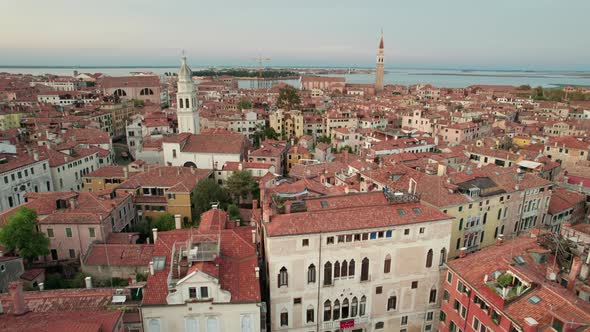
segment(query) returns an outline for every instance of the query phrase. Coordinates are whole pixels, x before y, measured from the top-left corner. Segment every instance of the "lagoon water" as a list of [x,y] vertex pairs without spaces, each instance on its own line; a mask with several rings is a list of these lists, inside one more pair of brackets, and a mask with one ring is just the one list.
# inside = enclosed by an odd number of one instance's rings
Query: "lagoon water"
[[[505,71],[483,70],[425,69],[406,69],[386,68],[384,80],[386,84],[400,84],[404,85],[419,84],[431,84],[438,87],[464,87],[475,84],[496,85],[521,85],[526,84],[533,86],[554,87],[564,85],[590,86],[590,71]],[[108,75],[117,76],[127,75],[131,72],[153,72],[160,75],[166,72],[177,72],[177,67],[150,67],[146,68],[114,67],[97,67],[93,68],[78,68],[78,72],[100,72]],[[70,68],[42,67],[31,68],[0,67],[0,72],[31,74],[42,74],[71,75],[74,70]],[[345,75],[328,75],[332,76],[344,76],[349,83],[372,83],[374,79],[374,74],[349,74]],[[251,85],[249,80],[240,80],[238,85],[242,88],[249,88]],[[284,82],[298,86],[297,80],[287,80]],[[194,66],[193,70],[206,69]]]

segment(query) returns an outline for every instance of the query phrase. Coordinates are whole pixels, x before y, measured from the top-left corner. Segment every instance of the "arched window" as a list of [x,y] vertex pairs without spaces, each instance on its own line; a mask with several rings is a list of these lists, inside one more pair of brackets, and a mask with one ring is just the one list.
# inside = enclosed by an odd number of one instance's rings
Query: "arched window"
[[353,258],[349,263],[348,268],[348,275],[354,277],[355,273],[355,262]]
[[459,230],[462,230],[463,226],[463,220],[465,219],[461,218],[459,222]]
[[125,91],[126,90],[120,89],[116,89],[113,94],[115,96],[116,96],[120,97],[125,96],[127,95]]
[[333,315],[332,315],[334,320],[336,320],[340,319],[340,303],[338,299],[334,301],[333,311]]
[[433,250],[431,249],[430,248],[427,254],[426,263],[426,267],[428,268],[432,267],[433,255]]
[[440,252],[440,255],[439,266],[442,266],[446,261],[446,248],[443,247]]
[[367,281],[369,278],[369,259],[365,257],[362,261],[361,266],[361,281]]
[[483,224],[485,225],[487,221],[487,213],[488,212],[484,213],[483,220]]
[[190,98],[186,98],[185,101],[185,106],[186,108],[190,108],[189,99]]
[[340,264],[337,260],[334,264],[334,272],[333,274],[334,278],[339,278],[340,276]]
[[358,313],[358,302],[357,297],[353,297],[352,301],[351,302],[351,317],[356,317]]
[[181,97],[179,100],[179,108],[183,108],[183,100]]
[[284,267],[282,267],[278,276],[278,286],[279,288],[282,286],[288,286],[288,273],[286,268]]
[[388,298],[387,307],[387,309],[388,311],[392,310],[396,310],[397,304],[397,297],[394,295],[393,295]]
[[347,298],[346,297],[343,301],[342,306],[342,311],[341,318],[344,319],[348,318],[349,316],[349,302]]
[[330,262],[326,262],[324,266],[324,285],[331,285],[332,283],[332,265]]
[[387,254],[384,261],[384,273],[390,273],[391,267],[391,256],[388,254]]
[[434,288],[433,287],[430,291],[429,298],[429,303],[435,303],[436,301],[437,294],[437,290]]
[[280,314],[280,326],[288,326],[289,322],[288,324],[289,319],[288,316],[288,312],[286,308],[283,308]]
[[502,225],[500,232],[500,234],[504,234],[504,225]]
[[315,283],[316,281],[316,269],[314,264],[311,264],[310,266],[309,264],[307,277],[308,279],[308,283]]
[[366,297],[364,296],[362,296],[360,301],[359,310],[359,316],[364,316],[366,312]]
[[342,263],[341,268],[341,277],[346,277],[348,274],[348,265],[346,260],[345,259]]
[[500,220],[501,218],[502,209],[501,207],[498,211],[497,219]]
[[153,95],[154,93],[152,89],[147,88],[143,88],[140,92],[140,95]]
[[331,319],[331,302],[328,300],[327,299],[324,303],[324,321],[330,321]]

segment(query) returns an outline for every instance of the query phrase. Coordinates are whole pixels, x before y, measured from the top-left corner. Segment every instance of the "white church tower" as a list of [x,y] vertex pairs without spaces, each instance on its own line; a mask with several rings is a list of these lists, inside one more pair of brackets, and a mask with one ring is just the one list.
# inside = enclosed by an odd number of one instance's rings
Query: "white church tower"
[[200,120],[198,111],[196,94],[192,78],[192,72],[186,62],[186,57],[182,56],[182,63],[178,73],[177,94],[177,116],[179,133],[189,133],[198,134],[200,131]]

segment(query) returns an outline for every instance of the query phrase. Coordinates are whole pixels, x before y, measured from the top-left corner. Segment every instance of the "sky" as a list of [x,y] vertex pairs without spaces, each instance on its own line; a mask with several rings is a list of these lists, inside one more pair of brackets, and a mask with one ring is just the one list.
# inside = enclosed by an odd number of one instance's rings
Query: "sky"
[[126,66],[146,66],[177,65],[183,49],[192,66],[254,66],[256,57],[263,56],[271,59],[267,66],[373,66],[381,28],[385,39],[386,68],[448,68],[550,70],[590,70],[590,43],[587,38],[590,27],[590,0],[386,0],[382,1],[360,0],[295,0],[191,0],[110,0],[90,1],[68,0],[1,0],[0,21],[0,65]]

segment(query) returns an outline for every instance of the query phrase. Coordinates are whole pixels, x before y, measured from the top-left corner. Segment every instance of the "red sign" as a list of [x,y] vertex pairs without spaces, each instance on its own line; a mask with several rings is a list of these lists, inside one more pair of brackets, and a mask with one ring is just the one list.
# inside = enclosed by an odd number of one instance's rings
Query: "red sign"
[[354,328],[354,319],[349,319],[351,320],[346,320],[340,321],[340,329]]

